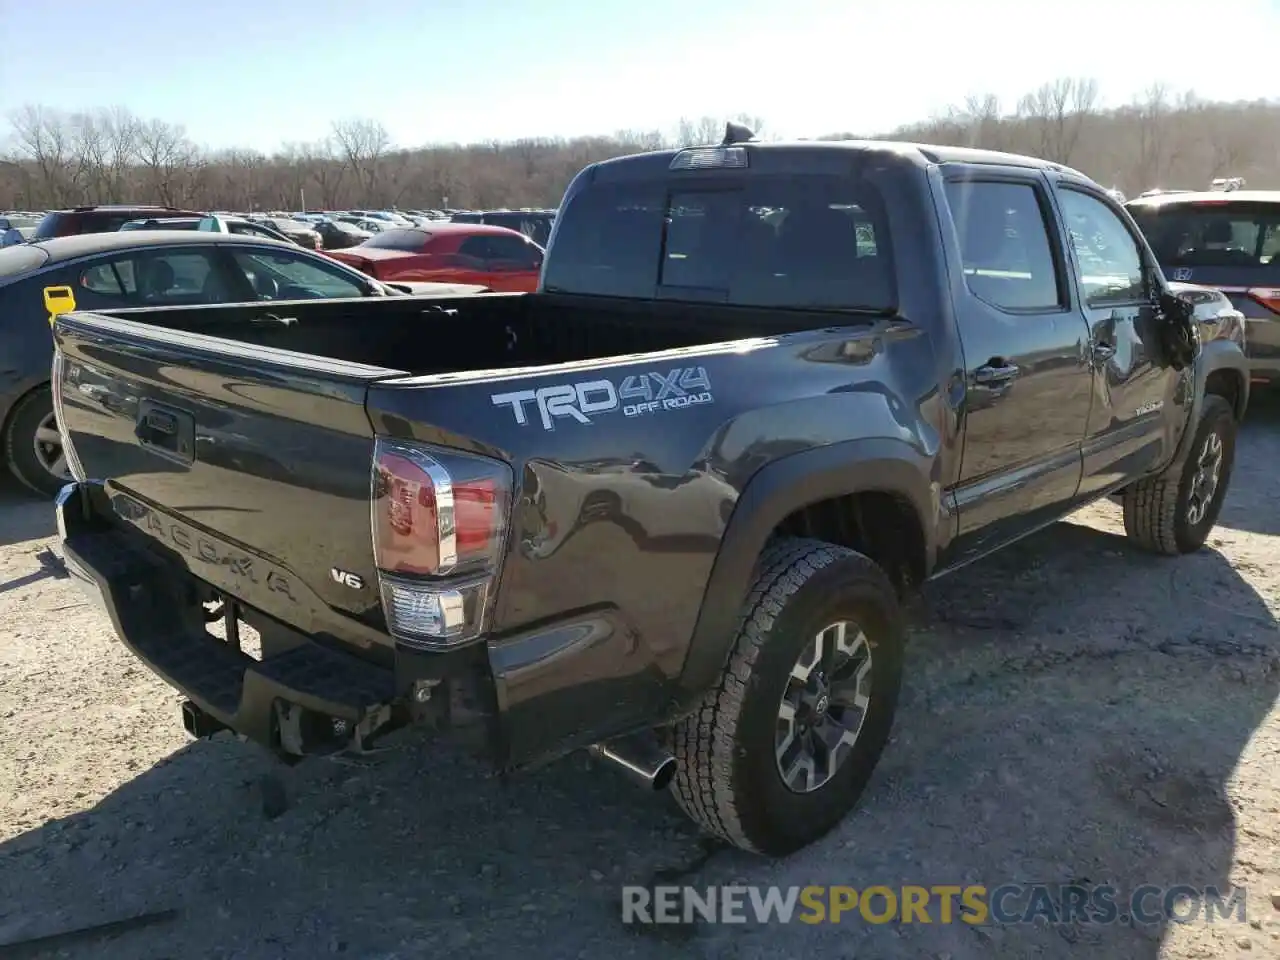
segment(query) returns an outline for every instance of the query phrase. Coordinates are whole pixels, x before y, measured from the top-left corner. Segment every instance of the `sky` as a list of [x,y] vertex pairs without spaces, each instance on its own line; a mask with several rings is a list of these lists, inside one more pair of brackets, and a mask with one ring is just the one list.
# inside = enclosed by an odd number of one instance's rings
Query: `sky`
[[[1060,76],[1096,77],[1107,105],[1122,104],[1157,80],[1211,99],[1280,98],[1280,76],[1270,52],[1280,40],[1280,0],[1069,0],[911,0],[347,0],[0,0],[0,121],[29,102],[69,111],[121,104],[142,117],[181,123],[195,143],[216,148],[239,146],[269,151],[284,143],[319,141],[337,120],[366,117],[382,122],[397,145],[610,133],[622,129],[673,129],[680,118],[746,113],[763,118],[767,134],[790,139],[840,131],[878,133],[936,114],[970,94],[996,93],[1009,108],[1026,91]],[[1253,55],[1241,55],[1241,38],[1272,39]],[[1231,40],[1205,40],[1220,31]]]

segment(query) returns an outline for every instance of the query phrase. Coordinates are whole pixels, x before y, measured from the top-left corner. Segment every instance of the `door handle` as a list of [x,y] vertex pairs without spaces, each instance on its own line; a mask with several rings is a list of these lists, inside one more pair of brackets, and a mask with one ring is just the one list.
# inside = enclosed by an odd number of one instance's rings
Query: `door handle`
[[1115,356],[1117,349],[1115,344],[1101,341],[1092,341],[1091,350],[1094,359],[1100,361],[1106,361]]
[[1015,365],[998,358],[994,358],[986,364],[976,369],[973,374],[973,379],[976,384],[983,386],[998,386],[1003,385],[1015,379],[1020,373],[1020,369]]

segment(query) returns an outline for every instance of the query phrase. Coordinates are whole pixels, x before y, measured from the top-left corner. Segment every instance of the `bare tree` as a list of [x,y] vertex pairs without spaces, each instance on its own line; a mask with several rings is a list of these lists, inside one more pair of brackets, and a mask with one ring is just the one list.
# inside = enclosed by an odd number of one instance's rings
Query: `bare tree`
[[145,172],[145,183],[152,195],[165,205],[176,206],[189,191],[191,172],[198,163],[197,151],[187,138],[183,126],[155,119],[139,125],[137,131],[138,155]]
[[678,124],[675,138],[678,146],[684,147],[700,145],[718,144],[723,140],[725,128],[725,121],[711,116],[704,116],[693,120],[682,117]]
[[1002,123],[1003,107],[999,98],[993,94],[967,96],[962,106],[948,110],[948,118],[962,128],[965,145],[987,149],[1004,150],[1008,148],[1006,129]]
[[[622,130],[613,135],[570,138],[533,137],[517,141],[393,148],[386,130],[372,120],[350,120],[335,125],[333,134],[317,143],[288,145],[270,154],[240,149],[199,151],[177,124],[137,117],[122,108],[88,109],[71,115],[34,104],[13,114],[7,131],[0,122],[0,208],[41,209],[81,201],[163,201],[207,209],[288,209],[301,203],[330,210],[389,203],[406,207],[455,207],[556,205],[570,180],[585,166],[604,159],[673,145],[719,143],[724,134],[723,117],[684,118],[674,131]],[[1052,81],[1020,98],[1017,110],[1006,110],[995,95],[976,94],[938,116],[879,134],[885,138],[925,143],[969,145],[1037,155],[1068,163],[1106,184],[1134,193],[1153,186],[1202,188],[1213,176],[1243,176],[1256,188],[1280,187],[1280,169],[1273,161],[1280,149],[1280,103],[1214,103],[1157,84],[1131,103],[1115,109],[1101,108],[1095,82],[1078,79]],[[734,116],[759,135],[766,127],[759,117]]]
[[1136,144],[1135,172],[1139,179],[1152,185],[1159,185],[1167,169],[1169,146],[1168,142],[1169,126],[1169,91],[1163,83],[1156,83],[1149,87],[1134,104]]
[[114,202],[124,200],[131,169],[138,160],[137,121],[125,108],[117,107],[73,115],[71,122],[76,164],[81,173],[78,179],[83,184],[84,199],[90,202]]
[[617,131],[612,138],[620,143],[634,144],[636,151],[654,151],[663,149],[668,146],[667,137],[659,130],[643,130],[626,129]]
[[94,198],[100,201],[119,201],[126,200],[131,169],[139,162],[139,134],[140,122],[130,111],[120,105],[99,111],[94,116],[94,122],[97,129],[96,150],[94,159],[101,192]]
[[65,117],[58,112],[36,105],[26,105],[10,117],[13,138],[20,156],[31,162],[37,174],[40,192],[56,205],[65,205],[70,199],[70,167],[72,160],[72,147],[69,126]]
[[1037,143],[1037,156],[1063,164],[1070,164],[1079,142],[1082,130],[1095,110],[1098,100],[1098,84],[1093,78],[1067,78],[1054,79],[1021,98],[1017,114],[1027,122]]
[[346,167],[337,157],[333,138],[326,138],[315,143],[303,144],[298,150],[297,161],[302,167],[309,183],[314,183],[319,192],[317,199],[323,209],[334,209],[340,204],[340,194],[346,175]]
[[349,119],[333,124],[333,134],[336,145],[347,166],[362,189],[365,197],[372,198],[377,184],[379,162],[390,146],[390,136],[381,123],[367,119]]

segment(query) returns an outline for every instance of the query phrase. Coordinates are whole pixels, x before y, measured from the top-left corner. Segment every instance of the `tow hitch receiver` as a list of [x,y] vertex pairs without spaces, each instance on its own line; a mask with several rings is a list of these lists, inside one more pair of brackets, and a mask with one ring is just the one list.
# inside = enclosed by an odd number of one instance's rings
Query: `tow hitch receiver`
[[181,706],[183,726],[191,736],[198,739],[212,736],[217,733],[228,728],[190,700],[185,700]]

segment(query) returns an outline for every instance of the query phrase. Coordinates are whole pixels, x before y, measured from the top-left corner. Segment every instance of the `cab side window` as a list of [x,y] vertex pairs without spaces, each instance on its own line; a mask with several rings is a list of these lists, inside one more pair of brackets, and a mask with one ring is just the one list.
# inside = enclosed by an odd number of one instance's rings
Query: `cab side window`
[[1065,305],[1065,298],[1052,251],[1049,231],[1037,187],[1027,183],[964,180],[949,182],[946,187],[948,202],[957,232],[966,284],[974,296],[999,309],[1014,312],[1058,311]]
[[1059,198],[1074,253],[1076,275],[1087,307],[1103,307],[1130,303],[1146,299],[1148,294],[1140,248],[1133,235],[1118,215],[1104,202],[1080,191],[1064,188],[1059,190]]

